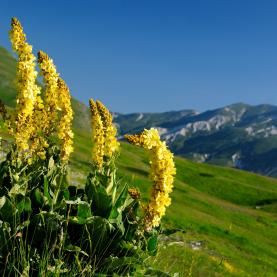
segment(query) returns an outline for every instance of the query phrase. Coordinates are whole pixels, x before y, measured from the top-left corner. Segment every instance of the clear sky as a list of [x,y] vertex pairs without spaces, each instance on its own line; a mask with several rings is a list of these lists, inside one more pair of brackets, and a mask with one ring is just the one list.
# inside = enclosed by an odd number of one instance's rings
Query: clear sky
[[18,17],[24,27],[29,44],[34,45],[34,51],[44,50],[53,58],[61,75],[66,81],[75,97],[86,103],[90,97],[101,100],[112,110],[125,113],[134,112],[155,112],[191,108],[202,111],[237,102],[256,104],[266,103],[277,104],[277,0],[192,0],[188,1],[166,0],[104,0],[92,1],[76,0],[12,1],[2,0],[0,7],[0,45],[10,48],[8,36],[10,20],[12,16]]

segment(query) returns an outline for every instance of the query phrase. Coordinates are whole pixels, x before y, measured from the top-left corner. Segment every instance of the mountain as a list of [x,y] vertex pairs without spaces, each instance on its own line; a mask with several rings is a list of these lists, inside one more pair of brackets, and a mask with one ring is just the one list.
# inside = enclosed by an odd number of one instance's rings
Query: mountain
[[163,139],[166,140],[172,150],[175,154],[183,156],[199,162],[203,162],[221,165],[225,165],[276,177],[277,175],[277,107],[272,105],[262,105],[252,106],[242,103],[238,103],[218,109],[208,111],[200,113],[190,110],[186,110],[162,113],[137,113],[125,115],[121,114],[115,114],[115,120],[121,136],[127,133],[141,132],[144,128],[157,127]]
[[[114,121],[121,137],[127,133],[136,133],[141,131],[145,128],[157,127],[163,139],[166,140],[171,149],[175,154],[200,162],[234,167],[267,175],[277,177],[277,107],[272,105],[265,105],[251,106],[243,103],[239,103],[221,108],[200,113],[194,110],[173,111],[161,113],[140,113],[126,114],[114,113]],[[0,97],[7,106],[14,107],[16,91],[14,85],[16,62],[12,55],[6,50],[0,47]],[[73,98],[72,102],[75,115],[73,124],[74,128],[86,132],[90,127],[88,106]]]

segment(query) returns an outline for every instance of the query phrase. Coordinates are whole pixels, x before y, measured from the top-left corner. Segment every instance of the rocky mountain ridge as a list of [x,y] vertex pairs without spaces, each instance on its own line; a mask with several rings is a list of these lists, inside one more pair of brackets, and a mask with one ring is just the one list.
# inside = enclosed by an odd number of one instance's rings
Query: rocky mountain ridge
[[268,104],[253,106],[241,103],[238,103],[221,108],[200,113],[190,110],[162,113],[138,113],[125,115],[114,113],[114,120],[119,130],[120,135],[131,133],[139,132],[146,128],[154,127],[158,129],[163,139],[166,140],[170,147],[176,154],[184,156],[200,162],[206,162],[237,167],[244,169],[261,173],[266,175],[277,176],[277,107]]

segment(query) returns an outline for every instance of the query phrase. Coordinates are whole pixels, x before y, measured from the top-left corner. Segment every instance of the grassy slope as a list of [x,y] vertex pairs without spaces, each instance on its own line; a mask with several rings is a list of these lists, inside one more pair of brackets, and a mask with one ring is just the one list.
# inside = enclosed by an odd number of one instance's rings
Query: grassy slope
[[[148,262],[168,272],[172,275],[177,272],[182,276],[277,276],[277,255],[275,250],[277,246],[277,226],[276,219],[277,207],[276,203],[277,195],[277,180],[239,171],[225,168],[190,162],[180,158],[176,158],[177,174],[174,191],[172,197],[173,201],[163,221],[165,226],[179,228],[180,232],[167,237],[161,237],[161,247],[157,256]],[[151,184],[147,178],[149,169],[147,156],[143,150],[122,142],[122,148],[118,163],[120,175],[127,181],[137,186],[141,189],[144,199],[148,194]],[[75,129],[75,152],[71,161],[71,180],[78,185],[84,183],[86,173],[89,169],[90,151],[90,139],[88,133]],[[10,54],[0,47],[0,96],[10,106],[14,106],[14,100],[15,90],[13,84],[15,63]],[[84,106],[74,100],[75,114],[79,115],[78,109],[84,113]],[[76,117],[74,125],[86,131],[86,124],[78,125],[85,121]],[[193,242],[201,242],[200,250],[192,250]],[[0,132],[1,137],[6,133]],[[257,205],[261,209],[255,209]]]
[[[177,173],[174,191],[172,195],[172,203],[163,221],[165,226],[179,228],[180,232],[169,237],[161,238],[161,248],[157,257],[153,258],[150,262],[171,274],[179,271],[179,276],[188,276],[191,271],[192,276],[277,276],[277,224],[276,220],[277,180],[237,170],[203,164],[195,163],[176,157]],[[118,163],[120,175],[127,181],[140,187],[144,197],[148,194],[151,184],[147,178],[149,169],[147,156],[142,149],[123,143]],[[90,139],[88,135],[77,131],[74,155],[72,161],[72,179],[78,183],[83,182],[85,174],[89,166]],[[201,250],[192,250],[193,242],[201,241]]]
[[1,47],[0,48],[0,90],[1,100],[3,100],[6,105],[13,106],[15,105],[15,88],[14,81],[16,66],[16,62],[15,60],[8,51]]

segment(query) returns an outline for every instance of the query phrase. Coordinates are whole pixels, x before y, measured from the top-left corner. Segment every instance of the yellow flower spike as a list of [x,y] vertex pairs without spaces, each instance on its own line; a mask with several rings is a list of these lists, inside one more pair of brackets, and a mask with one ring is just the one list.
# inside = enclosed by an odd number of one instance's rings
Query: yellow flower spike
[[14,51],[16,52],[20,51],[20,48],[24,47],[26,38],[26,36],[24,32],[21,24],[17,18],[12,18],[11,21],[12,30],[10,32],[10,38],[12,42],[12,46]]
[[143,146],[143,141],[141,135],[124,135],[124,138],[130,142],[130,143],[135,145],[138,146]]
[[34,107],[39,97],[40,92],[40,88],[37,86],[36,81],[37,73],[35,69],[36,64],[35,63],[36,59],[32,52],[32,46],[26,42],[26,36],[20,23],[16,18],[12,18],[10,35],[10,39],[12,44],[13,50],[18,54],[18,59],[16,77],[17,96],[16,101],[16,110],[15,129],[13,132],[15,138],[15,142],[18,150],[21,155],[22,153],[27,154],[29,151],[29,141],[32,134],[34,130],[32,119],[33,119]]
[[100,115],[102,119],[104,129],[105,128],[106,128],[111,125],[112,125],[112,116],[109,111],[103,104],[103,103],[98,100],[97,99],[96,104],[98,112]]
[[132,199],[136,200],[140,199],[140,195],[141,196],[139,191],[138,189],[134,187],[135,188],[130,188],[129,187],[128,192]]
[[66,163],[69,159],[70,155],[73,151],[73,139],[74,135],[71,128],[72,127],[73,115],[73,111],[71,105],[71,99],[69,90],[63,79],[62,80],[59,76],[57,83],[58,90],[59,94],[61,114],[61,117],[59,122],[58,131],[58,136],[61,140],[62,141],[61,148],[61,159]]
[[100,114],[99,114],[96,103],[91,98],[89,101],[91,116],[92,136],[92,141],[93,145],[92,148],[92,159],[93,161],[96,165],[99,170],[101,170],[103,165],[104,149],[105,145],[104,130],[103,125]]
[[58,82],[59,74],[57,73],[56,68],[52,59],[48,55],[42,51],[38,51],[38,63],[41,71],[41,75],[43,76],[45,84],[45,95],[44,100],[45,106],[44,108],[46,112],[46,120],[44,123],[46,135],[50,134],[56,126],[58,118],[57,110],[60,109],[58,102],[58,94],[57,96]]
[[173,155],[168,149],[165,143],[161,141],[157,130],[153,128],[149,130],[144,130],[141,134],[137,135],[126,135],[125,138],[131,143],[142,147],[150,151],[150,162],[151,168],[150,177],[154,184],[151,195],[151,199],[146,208],[145,213],[145,217],[144,221],[146,230],[149,231],[154,227],[158,227],[161,219],[164,215],[167,207],[170,205],[171,201],[169,195],[172,191],[173,187],[174,175],[176,174],[175,163],[174,165]]
[[118,151],[120,145],[116,138],[117,131],[114,125],[113,124],[113,119],[111,114],[107,108],[99,101],[96,101],[97,110],[101,117],[101,118],[103,125],[105,141],[104,151],[104,155],[110,158],[111,158],[116,151]]

